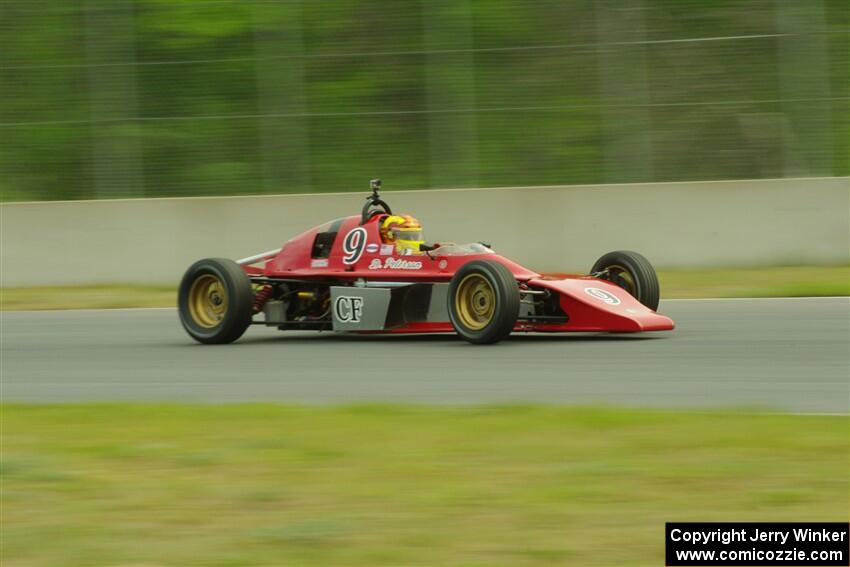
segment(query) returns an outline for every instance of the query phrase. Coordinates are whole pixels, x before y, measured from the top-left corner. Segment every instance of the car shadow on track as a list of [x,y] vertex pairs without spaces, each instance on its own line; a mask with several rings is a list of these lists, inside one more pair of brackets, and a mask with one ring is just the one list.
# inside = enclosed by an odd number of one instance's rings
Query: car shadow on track
[[[283,332],[275,337],[269,335],[256,337],[244,336],[236,344],[260,344],[315,341],[352,344],[357,343],[420,343],[424,344],[441,343],[447,345],[476,346],[480,345],[470,345],[455,334],[380,334],[364,335],[337,333],[317,333],[309,332]],[[665,338],[663,334],[657,333],[626,334],[586,333],[518,333],[497,344],[507,345],[508,344],[558,342],[616,342],[657,340]]]

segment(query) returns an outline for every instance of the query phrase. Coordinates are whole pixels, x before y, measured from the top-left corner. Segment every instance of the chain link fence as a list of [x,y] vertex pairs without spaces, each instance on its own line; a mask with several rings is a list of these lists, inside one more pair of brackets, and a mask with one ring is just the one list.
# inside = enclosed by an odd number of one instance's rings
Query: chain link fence
[[0,5],[0,195],[3,200],[27,200],[246,194],[362,190],[370,177],[382,177],[388,189],[635,182],[848,175],[850,128],[850,7],[845,0],[465,0],[378,1],[150,0],[4,0]]

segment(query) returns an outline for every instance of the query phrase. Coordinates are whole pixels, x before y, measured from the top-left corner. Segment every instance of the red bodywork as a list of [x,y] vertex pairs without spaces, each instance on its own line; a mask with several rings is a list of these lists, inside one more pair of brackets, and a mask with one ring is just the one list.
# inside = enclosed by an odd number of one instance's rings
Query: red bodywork
[[[619,333],[670,330],[675,327],[672,320],[647,308],[623,289],[606,280],[581,275],[567,276],[548,276],[528,269],[493,252],[443,256],[437,253],[400,256],[383,247],[379,227],[382,216],[378,215],[361,225],[361,216],[346,217],[309,230],[286,242],[280,251],[265,261],[263,267],[242,265],[246,272],[254,277],[297,279],[307,281],[332,281],[345,285],[361,279],[371,282],[448,283],[461,265],[476,259],[496,260],[508,268],[522,287],[556,293],[562,310],[568,317],[567,322],[518,321],[514,330],[542,332],[577,332],[590,331]],[[447,321],[412,322],[382,332],[390,333],[454,332],[451,322]],[[348,233],[358,229],[365,238],[360,255],[356,259],[344,245]],[[315,245],[317,234],[335,231],[336,235],[325,258],[316,257]],[[389,264],[397,266],[404,262],[422,263],[420,268],[406,269],[386,267],[389,258]],[[589,288],[608,293],[587,292]]]

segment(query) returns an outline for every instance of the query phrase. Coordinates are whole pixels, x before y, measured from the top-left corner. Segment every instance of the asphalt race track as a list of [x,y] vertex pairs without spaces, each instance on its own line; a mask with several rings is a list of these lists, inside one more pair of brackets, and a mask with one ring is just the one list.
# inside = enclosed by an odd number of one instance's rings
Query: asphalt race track
[[183,332],[174,309],[91,311],[2,312],[2,400],[51,402],[128,400],[214,402],[263,401],[334,403],[381,401],[432,403],[502,403],[529,402],[706,408],[729,407],[817,413],[847,413],[850,405],[850,300],[846,298],[687,300],[662,302],[661,310],[678,322],[674,332],[636,335],[519,335],[495,346],[472,346],[453,336],[356,336],[280,331],[254,326],[236,344],[221,346],[197,345]]

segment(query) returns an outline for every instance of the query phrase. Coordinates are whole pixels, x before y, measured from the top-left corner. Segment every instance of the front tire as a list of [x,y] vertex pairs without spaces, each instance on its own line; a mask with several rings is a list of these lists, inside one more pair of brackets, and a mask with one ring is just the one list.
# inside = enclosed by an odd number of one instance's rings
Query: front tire
[[628,292],[649,309],[656,311],[660,300],[660,287],[656,272],[648,260],[640,254],[630,251],[614,251],[604,255],[592,266],[591,275],[610,281]]
[[453,277],[450,284],[448,295],[448,309],[451,322],[457,333],[468,342],[475,344],[492,344],[508,337],[514,328],[518,317],[520,302],[518,285],[512,273],[501,263],[490,260],[475,260],[463,265]]
[[250,280],[240,266],[231,260],[227,259],[212,258],[200,260],[188,268],[180,284],[178,295],[178,309],[182,325],[193,339],[203,344],[223,344],[233,342],[240,337],[251,323],[254,296]]

